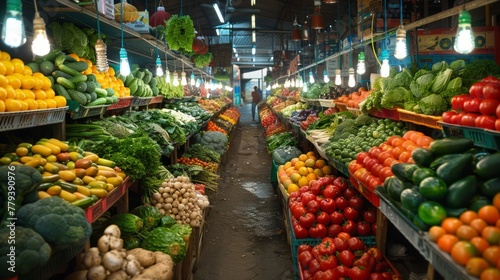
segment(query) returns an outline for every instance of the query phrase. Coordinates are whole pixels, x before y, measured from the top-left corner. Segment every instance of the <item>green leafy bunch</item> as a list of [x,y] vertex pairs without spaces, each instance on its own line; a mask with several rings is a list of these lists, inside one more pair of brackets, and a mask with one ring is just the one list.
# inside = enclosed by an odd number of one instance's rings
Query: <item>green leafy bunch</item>
[[165,35],[165,39],[170,49],[175,51],[182,50],[189,52],[193,51],[192,50],[192,45],[195,35],[194,31],[195,31],[193,22],[189,16],[172,15],[166,23]]

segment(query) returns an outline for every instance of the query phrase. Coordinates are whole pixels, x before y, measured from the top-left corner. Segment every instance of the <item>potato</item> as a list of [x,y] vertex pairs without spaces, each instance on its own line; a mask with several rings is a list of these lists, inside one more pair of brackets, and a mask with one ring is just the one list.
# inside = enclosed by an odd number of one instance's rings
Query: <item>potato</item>
[[128,251],[127,252],[128,255],[132,255],[138,260],[142,267],[146,268],[156,263],[156,258],[154,253],[148,250],[147,250],[140,248],[136,248]]
[[142,273],[131,278],[131,280],[172,280],[173,278],[173,270],[171,266],[161,263],[157,263],[143,270]]
[[159,251],[155,251],[154,254],[156,259],[156,263],[162,263],[167,265],[173,268],[174,267],[174,263],[171,256],[165,253]]

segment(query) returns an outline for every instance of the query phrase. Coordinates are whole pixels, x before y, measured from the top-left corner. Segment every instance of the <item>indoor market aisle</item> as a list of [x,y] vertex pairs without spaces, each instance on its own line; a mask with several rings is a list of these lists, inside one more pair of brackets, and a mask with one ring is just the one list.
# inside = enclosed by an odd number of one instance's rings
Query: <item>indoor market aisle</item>
[[238,108],[242,114],[238,125],[235,130],[225,163],[220,170],[219,189],[215,195],[209,195],[211,207],[206,223],[201,254],[194,277],[195,280],[234,280],[267,279],[272,280],[293,279],[293,268],[290,249],[286,239],[286,233],[282,221],[281,209],[279,199],[270,182],[270,176],[272,165],[270,155],[266,152],[265,130],[259,123],[251,121],[251,104],[246,103],[243,107]]

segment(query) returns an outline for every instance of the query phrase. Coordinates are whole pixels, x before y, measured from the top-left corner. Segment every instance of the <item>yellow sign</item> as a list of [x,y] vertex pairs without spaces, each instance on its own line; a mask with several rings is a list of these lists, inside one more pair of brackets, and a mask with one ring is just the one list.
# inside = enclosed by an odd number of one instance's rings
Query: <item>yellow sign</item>
[[[453,47],[456,34],[456,28],[452,29],[440,29],[419,31],[418,38],[418,52],[421,54],[448,54],[456,53]],[[475,40],[475,48],[472,54],[489,54],[494,53],[495,41],[495,33],[498,33],[498,28],[490,27],[478,27],[473,29]]]

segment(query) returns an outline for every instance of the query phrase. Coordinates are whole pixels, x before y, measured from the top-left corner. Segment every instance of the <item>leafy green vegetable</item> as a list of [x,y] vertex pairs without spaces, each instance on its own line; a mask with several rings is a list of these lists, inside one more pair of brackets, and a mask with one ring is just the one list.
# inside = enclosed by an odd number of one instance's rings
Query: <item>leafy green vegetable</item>
[[432,94],[423,98],[417,102],[418,110],[417,114],[418,113],[422,113],[428,115],[440,115],[448,109],[448,105],[445,99],[441,96],[437,94]]
[[449,69],[445,69],[447,70],[442,71],[437,74],[431,87],[430,90],[433,93],[438,93],[445,89],[448,83],[449,82],[453,72],[453,70]]
[[449,66],[449,68],[453,70],[453,76],[455,77],[459,76],[461,72],[462,72],[466,65],[464,60],[456,60],[452,62],[451,62]]
[[280,147],[287,146],[295,146],[298,144],[297,141],[294,136],[291,132],[283,132],[285,133],[280,133],[269,136],[266,140],[268,152],[272,152],[276,149]]
[[175,263],[180,263],[184,258],[186,254],[186,243],[180,235],[165,227],[157,227],[148,234],[145,238],[141,244],[141,247],[147,250],[153,251],[160,251],[169,255],[170,255]]
[[434,63],[431,68],[432,72],[436,72],[435,73],[443,71],[449,68],[448,65],[448,63],[444,61],[442,61],[440,62]]
[[195,145],[190,146],[188,150],[182,155],[185,157],[195,157],[207,162],[214,162],[219,163],[221,155],[208,147],[202,145],[198,143],[193,144]]
[[166,21],[165,36],[166,41],[170,49],[175,51],[182,50],[190,52],[192,51],[192,43],[195,35],[194,30],[194,25],[192,19],[187,15],[180,15],[174,14]]
[[391,109],[395,107],[403,107],[405,102],[408,98],[411,93],[405,88],[403,87],[399,87],[394,89],[393,89],[386,92],[383,94],[381,102],[381,106],[385,108]]
[[271,154],[274,161],[277,165],[279,165],[284,164],[289,161],[295,157],[297,157],[302,153],[297,147],[291,146],[281,146],[283,147],[276,148]]
[[477,59],[466,65],[462,72],[463,84],[464,86],[470,88],[471,85],[478,81],[479,81],[485,77],[492,75],[492,76],[496,76],[500,75],[500,66],[493,60]]

